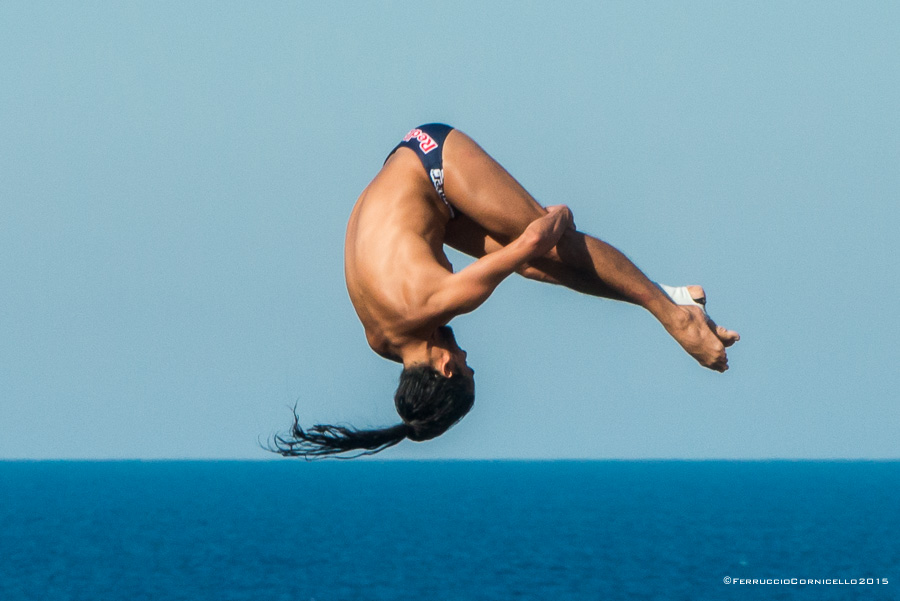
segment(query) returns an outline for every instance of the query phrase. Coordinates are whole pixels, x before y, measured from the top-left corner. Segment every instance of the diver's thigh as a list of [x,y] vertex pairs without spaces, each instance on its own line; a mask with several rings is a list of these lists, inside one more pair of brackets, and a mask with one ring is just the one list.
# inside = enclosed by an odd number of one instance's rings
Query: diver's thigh
[[444,243],[453,248],[476,258],[479,258],[503,248],[503,244],[499,242],[483,227],[475,222],[464,213],[457,211],[456,216],[446,224]]
[[446,139],[443,152],[444,190],[451,204],[489,232],[498,240],[505,243],[519,236],[531,222],[546,214],[546,210],[498,163],[465,134],[457,130],[452,130]]

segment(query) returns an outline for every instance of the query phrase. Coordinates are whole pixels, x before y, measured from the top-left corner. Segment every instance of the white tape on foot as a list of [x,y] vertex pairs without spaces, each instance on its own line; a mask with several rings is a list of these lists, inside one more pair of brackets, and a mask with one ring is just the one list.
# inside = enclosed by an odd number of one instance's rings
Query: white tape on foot
[[676,287],[669,286],[659,283],[655,283],[662,291],[666,293],[673,302],[678,305],[689,306],[698,306],[705,311],[705,306],[692,298],[686,286]]

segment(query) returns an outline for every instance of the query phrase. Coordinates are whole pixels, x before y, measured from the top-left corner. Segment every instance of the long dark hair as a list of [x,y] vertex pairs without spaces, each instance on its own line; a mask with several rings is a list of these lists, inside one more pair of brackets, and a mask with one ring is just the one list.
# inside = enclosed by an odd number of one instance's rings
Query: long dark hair
[[455,372],[449,379],[428,365],[414,365],[402,371],[394,400],[396,409],[403,422],[394,426],[379,429],[361,430],[348,426],[317,424],[305,430],[300,426],[298,413],[294,407],[294,422],[288,434],[274,436],[267,449],[285,456],[312,459],[327,457],[348,458],[374,454],[397,444],[407,438],[414,441],[425,441],[441,435],[466,415],[474,403],[474,387],[471,379]]

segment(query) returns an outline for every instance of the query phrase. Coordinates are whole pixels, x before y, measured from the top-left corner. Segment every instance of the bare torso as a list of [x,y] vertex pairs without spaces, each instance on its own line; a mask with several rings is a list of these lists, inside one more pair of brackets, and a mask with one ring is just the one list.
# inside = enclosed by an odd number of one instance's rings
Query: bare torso
[[345,244],[345,277],[351,301],[364,327],[368,343],[376,353],[393,360],[399,360],[398,348],[411,338],[422,337],[442,324],[424,311],[425,303],[437,284],[452,273],[452,267],[443,250],[445,228],[450,214],[440,200],[415,153],[401,147],[389,159],[374,179],[359,197],[349,219]]

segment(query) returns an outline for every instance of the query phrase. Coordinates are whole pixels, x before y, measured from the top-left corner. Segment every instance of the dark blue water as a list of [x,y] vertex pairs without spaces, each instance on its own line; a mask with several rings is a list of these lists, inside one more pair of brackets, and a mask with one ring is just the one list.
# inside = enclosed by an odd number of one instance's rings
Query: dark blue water
[[[0,600],[138,600],[199,599],[296,601],[466,600],[767,599],[900,599],[900,463],[826,462],[282,462],[0,462]],[[726,585],[724,577],[750,579],[837,579],[848,584]],[[888,584],[849,584],[859,578],[888,579]]]

